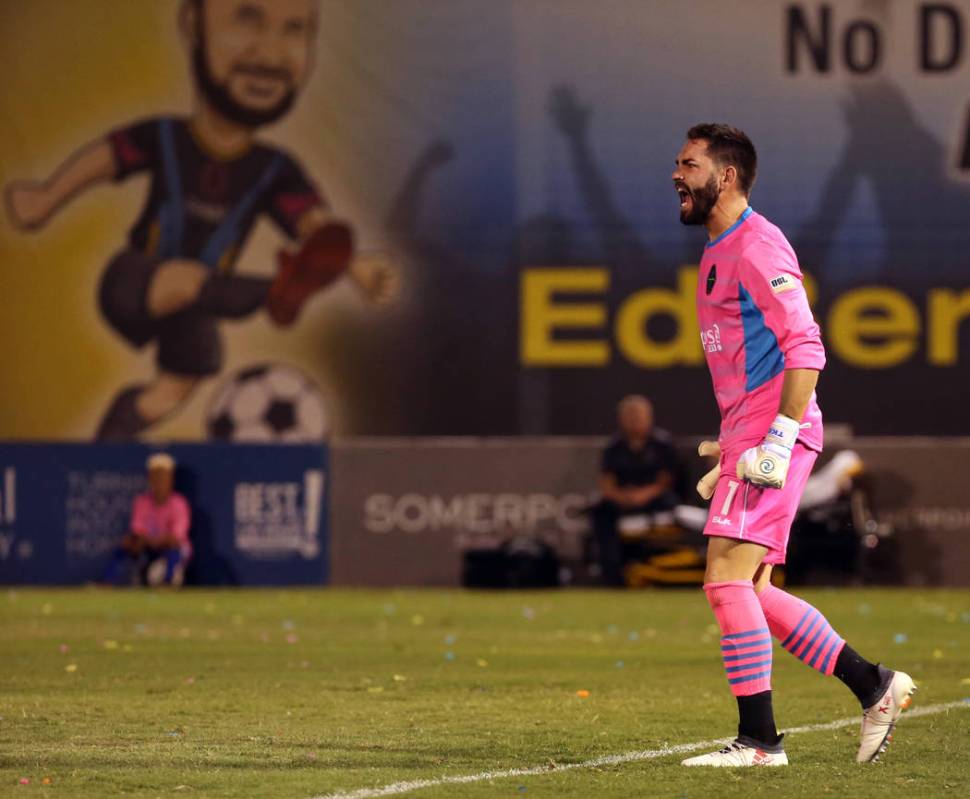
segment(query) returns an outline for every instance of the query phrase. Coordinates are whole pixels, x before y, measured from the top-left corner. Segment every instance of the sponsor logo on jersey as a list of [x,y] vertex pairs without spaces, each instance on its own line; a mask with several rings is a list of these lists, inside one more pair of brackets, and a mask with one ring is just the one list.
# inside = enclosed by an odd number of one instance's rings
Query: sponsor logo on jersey
[[703,349],[709,353],[721,352],[723,349],[719,326],[715,323],[708,329],[700,332]]
[[729,526],[733,524],[729,517],[719,516],[721,515],[716,515],[711,518],[712,523],[717,525],[724,526]]
[[795,289],[796,287],[796,281],[789,276],[784,274],[780,274],[769,281],[771,288],[776,294]]

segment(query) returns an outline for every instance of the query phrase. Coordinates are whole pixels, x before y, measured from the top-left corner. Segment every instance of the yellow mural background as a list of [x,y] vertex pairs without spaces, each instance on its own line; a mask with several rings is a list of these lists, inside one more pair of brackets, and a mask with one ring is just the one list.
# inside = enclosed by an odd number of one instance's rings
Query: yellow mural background
[[[39,232],[20,233],[0,214],[0,306],[0,361],[3,377],[0,393],[0,439],[90,439],[104,410],[119,386],[149,378],[153,364],[152,346],[137,353],[111,331],[97,309],[96,286],[107,261],[121,246],[145,199],[148,179],[139,175],[123,183],[98,186],[73,201]],[[187,113],[193,91],[187,58],[177,31],[178,0],[29,0],[0,0],[0,52],[6,81],[0,92],[0,185],[21,178],[42,179],[79,146],[133,120],[162,113]],[[382,248],[380,218],[390,199],[386,187],[400,179],[400,168],[381,154],[383,131],[370,124],[377,115],[359,98],[359,75],[349,74],[344,49],[353,41],[374,58],[387,58],[367,37],[382,37],[381,30],[367,23],[373,4],[324,4],[316,71],[289,117],[261,134],[294,153],[340,214],[351,218],[364,249]],[[309,305],[296,327],[282,331],[271,326],[262,313],[236,323],[222,323],[227,355],[222,374],[257,361],[284,361],[308,372],[322,388],[338,433],[352,423],[353,410],[342,399],[331,361],[320,354],[349,327],[371,324],[376,315],[347,285],[337,285]],[[197,438],[202,434],[204,409],[217,380],[208,380],[181,413],[148,431],[148,439]],[[266,222],[260,222],[242,253],[239,272],[271,273],[283,238]],[[380,312],[383,321],[391,320],[400,309]]]

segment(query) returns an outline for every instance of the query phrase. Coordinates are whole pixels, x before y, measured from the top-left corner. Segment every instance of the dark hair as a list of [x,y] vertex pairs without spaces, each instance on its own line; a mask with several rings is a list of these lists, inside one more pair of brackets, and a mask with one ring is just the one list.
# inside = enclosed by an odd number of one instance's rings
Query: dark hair
[[690,140],[703,140],[707,142],[708,152],[712,159],[722,165],[730,165],[736,167],[740,188],[746,196],[750,194],[757,175],[757,155],[753,144],[747,135],[738,128],[722,123],[702,123],[694,126],[687,131],[686,138]]

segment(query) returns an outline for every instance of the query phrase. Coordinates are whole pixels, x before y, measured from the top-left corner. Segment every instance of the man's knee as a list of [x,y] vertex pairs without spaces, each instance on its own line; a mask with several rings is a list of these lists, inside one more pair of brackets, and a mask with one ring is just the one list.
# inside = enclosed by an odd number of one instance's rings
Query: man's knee
[[172,260],[161,264],[157,269],[149,286],[146,303],[150,315],[159,318],[172,314],[189,306],[196,300],[202,285],[208,276],[209,270],[200,262],[185,260]]

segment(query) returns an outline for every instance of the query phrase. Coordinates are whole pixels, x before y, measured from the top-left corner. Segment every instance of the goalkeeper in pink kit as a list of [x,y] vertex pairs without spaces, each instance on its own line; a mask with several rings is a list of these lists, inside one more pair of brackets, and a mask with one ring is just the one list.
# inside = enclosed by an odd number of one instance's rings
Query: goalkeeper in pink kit
[[701,444],[701,454],[719,455],[719,465],[701,480],[697,489],[711,502],[705,533],[709,538],[704,590],[721,630],[721,649],[727,680],[740,708],[738,738],[724,749],[684,760],[684,766],[786,766],[788,761],[773,719],[771,681],[773,637],[789,652],[822,674],[838,676],[858,698],[864,711],[857,762],[873,762],[885,749],[902,710],[909,705],[915,686],[909,675],[866,661],[845,642],[815,607],[769,583],[772,566],[784,563],[790,527],[803,490],[822,445],[822,419],[814,388],[826,360],[819,330],[810,310],[796,256],[782,232],[747,204],[758,166],[755,149],[744,132],[724,124],[701,124],[689,130],[672,176],[680,201],[681,223],[706,226],[708,237],[699,271],[697,305],[700,333],[722,418],[719,441]]

